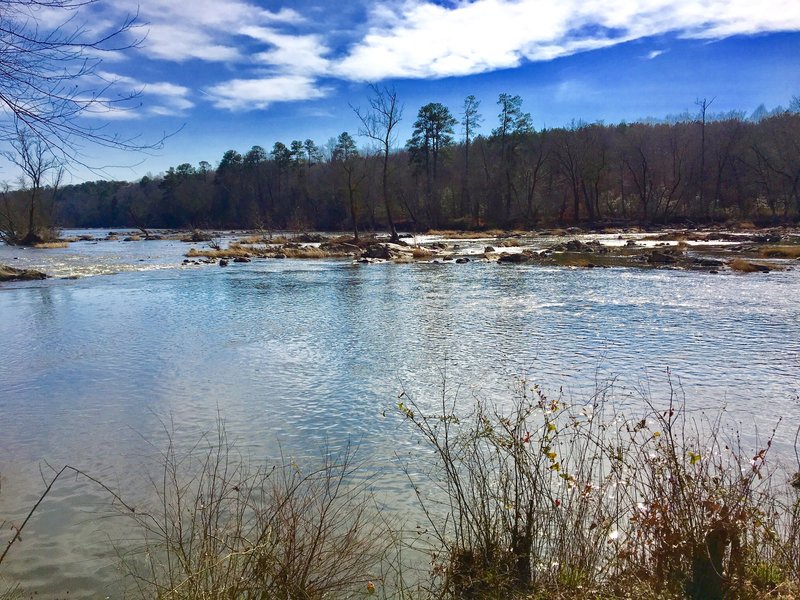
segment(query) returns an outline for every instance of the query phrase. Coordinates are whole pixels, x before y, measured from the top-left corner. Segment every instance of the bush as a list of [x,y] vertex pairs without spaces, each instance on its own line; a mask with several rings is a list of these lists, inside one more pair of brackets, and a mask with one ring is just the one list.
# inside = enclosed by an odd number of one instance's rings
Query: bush
[[357,467],[351,447],[337,454],[324,453],[319,469],[305,472],[292,462],[271,466],[246,462],[229,441],[222,424],[214,437],[206,439],[186,455],[178,455],[172,442],[164,453],[161,476],[152,483],[157,500],[149,511],[137,511],[132,515],[143,534],[144,544],[127,553],[125,562],[143,597],[167,599],[234,598],[239,599],[318,599],[366,591],[384,539],[378,530],[378,520],[371,515],[367,482],[351,477]]
[[[720,419],[689,419],[686,409],[671,398],[667,406],[632,419],[614,412],[602,391],[584,406],[571,406],[561,398],[551,399],[538,387],[524,387],[514,405],[501,409],[477,398],[470,414],[456,413],[456,398],[443,391],[438,412],[425,412],[410,398],[398,407],[433,452],[434,460],[428,473],[431,493],[417,492],[431,527],[435,559],[430,593],[435,597],[470,598],[549,597],[667,598],[672,597],[709,600],[768,593],[779,586],[797,586],[800,475],[795,476],[795,488],[785,485],[786,478],[767,463],[771,437],[756,452],[747,452],[737,435],[722,428]],[[425,482],[416,478],[416,490],[425,489]]]

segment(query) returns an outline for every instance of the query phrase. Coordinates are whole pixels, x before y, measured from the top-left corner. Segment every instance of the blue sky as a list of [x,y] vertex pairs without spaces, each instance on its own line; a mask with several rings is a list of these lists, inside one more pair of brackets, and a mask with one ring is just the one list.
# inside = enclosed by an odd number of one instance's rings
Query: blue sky
[[[138,10],[142,43],[136,49],[106,54],[96,71],[120,94],[133,90],[141,92],[134,110],[94,114],[94,120],[123,135],[140,134],[145,142],[177,131],[157,153],[128,156],[90,148],[85,159],[96,166],[127,165],[104,170],[108,177],[131,180],[182,163],[217,162],[229,147],[244,152],[256,143],[269,150],[275,141],[312,138],[321,146],[344,129],[356,134],[359,125],[349,105],[366,106],[369,82],[394,86],[405,109],[397,144],[404,144],[419,106],[432,101],[443,102],[456,114],[469,93],[481,99],[485,133],[495,125],[499,92],[519,94],[536,127],[556,127],[577,119],[610,123],[695,110],[695,98],[715,98],[711,111],[752,110],[762,103],[769,108],[789,103],[793,95],[800,95],[800,2],[796,0],[631,0],[346,0],[342,1],[298,0],[291,2],[245,0],[101,0],[80,17],[97,33]],[[73,181],[98,177],[79,168],[73,172]],[[0,178],[11,179],[4,167]]]

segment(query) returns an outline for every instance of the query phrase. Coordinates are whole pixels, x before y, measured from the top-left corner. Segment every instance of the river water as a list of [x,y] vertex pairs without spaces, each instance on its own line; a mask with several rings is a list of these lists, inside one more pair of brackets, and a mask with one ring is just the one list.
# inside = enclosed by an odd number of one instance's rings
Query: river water
[[[353,264],[348,260],[263,260],[226,267],[180,265],[187,244],[166,241],[76,242],[66,249],[28,250],[0,247],[0,263],[41,268],[57,277],[46,281],[6,284],[0,287],[0,517],[4,546],[10,522],[19,523],[43,489],[41,472],[70,463],[134,498],[166,439],[165,422],[178,444],[190,444],[222,418],[239,447],[253,457],[304,456],[351,441],[360,447],[360,457],[381,472],[398,505],[414,500],[393,474],[395,455],[410,447],[411,437],[392,409],[403,391],[423,405],[435,402],[444,381],[466,408],[476,395],[502,404],[511,398],[520,375],[576,402],[585,401],[597,388],[613,382],[612,401],[624,410],[641,411],[645,401],[666,402],[670,383],[685,397],[689,410],[727,410],[746,432],[768,431],[781,416],[785,422],[778,444],[785,449],[800,418],[800,270],[749,275],[668,270],[552,268],[479,262],[464,264]],[[125,535],[106,496],[83,481],[67,478],[47,498],[0,570],[0,574],[42,597],[119,597],[117,563],[113,548]]]

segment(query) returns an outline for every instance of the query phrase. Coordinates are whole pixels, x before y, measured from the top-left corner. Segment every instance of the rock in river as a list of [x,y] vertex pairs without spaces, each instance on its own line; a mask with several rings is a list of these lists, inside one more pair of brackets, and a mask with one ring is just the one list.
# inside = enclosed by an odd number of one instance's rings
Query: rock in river
[[19,269],[2,265],[0,265],[0,282],[11,281],[36,280],[41,280],[47,277],[45,273],[30,269]]
[[662,252],[654,251],[647,257],[647,262],[651,264],[672,264],[677,262],[677,258],[671,255]]
[[517,264],[528,262],[532,257],[531,253],[524,251],[520,253],[508,254],[504,254],[499,257],[498,263],[502,263]]

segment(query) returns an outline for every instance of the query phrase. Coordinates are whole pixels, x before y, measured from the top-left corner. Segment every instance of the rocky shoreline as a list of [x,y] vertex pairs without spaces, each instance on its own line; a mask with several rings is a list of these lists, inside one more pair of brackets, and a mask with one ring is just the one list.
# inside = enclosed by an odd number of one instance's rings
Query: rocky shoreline
[[[302,234],[291,239],[247,237],[230,242],[226,248],[212,242],[206,247],[192,247],[187,254],[186,265],[215,263],[225,267],[231,262],[248,262],[254,259],[285,259],[349,258],[358,263],[372,264],[386,262],[402,263],[463,264],[476,261],[510,265],[524,264],[578,268],[606,268],[613,267],[697,270],[715,273],[725,269],[743,272],[767,272],[792,268],[800,257],[800,233],[794,230],[762,230],[746,233],[678,230],[649,234],[626,232],[588,233],[556,230],[537,232],[492,232],[490,236],[482,233],[444,232],[422,236],[423,240],[410,236],[394,242],[375,236],[356,240],[341,236],[336,237],[317,234]],[[568,239],[552,241],[566,233]]]
[[[346,259],[363,264],[394,263],[447,264],[488,263],[586,269],[609,268],[672,269],[708,272],[734,271],[744,273],[765,273],[790,269],[800,266],[800,229],[782,227],[755,230],[685,229],[646,231],[637,228],[586,230],[576,228],[529,231],[433,231],[417,235],[406,234],[393,242],[386,236],[371,234],[355,239],[351,236],[315,233],[273,235],[262,232],[220,231],[160,231],[137,235],[133,232],[111,232],[103,236],[83,235],[59,240],[57,247],[67,247],[74,243],[149,243],[153,240],[184,242],[189,247],[180,265],[186,267],[214,264],[224,267],[264,259]],[[42,271],[0,266],[0,282],[40,280],[48,277]]]

